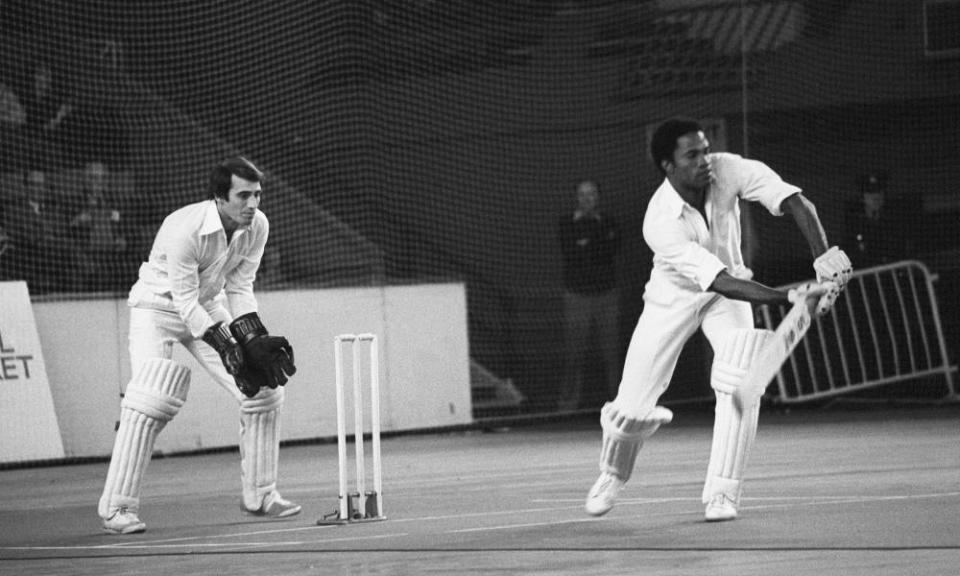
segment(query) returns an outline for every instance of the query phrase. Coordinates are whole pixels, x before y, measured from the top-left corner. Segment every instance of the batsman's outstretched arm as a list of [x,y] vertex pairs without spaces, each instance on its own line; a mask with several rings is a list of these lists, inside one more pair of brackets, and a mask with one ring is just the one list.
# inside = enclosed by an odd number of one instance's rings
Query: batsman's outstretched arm
[[784,304],[788,302],[788,291],[773,288],[751,280],[736,278],[725,270],[722,270],[708,289],[730,299],[745,301],[756,304],[764,304],[771,305]]

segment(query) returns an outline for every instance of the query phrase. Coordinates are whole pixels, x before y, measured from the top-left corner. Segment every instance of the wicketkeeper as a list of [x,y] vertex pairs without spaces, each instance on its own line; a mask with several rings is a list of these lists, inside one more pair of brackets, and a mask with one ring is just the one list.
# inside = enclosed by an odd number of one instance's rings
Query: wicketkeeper
[[[592,516],[608,513],[625,482],[631,477],[640,447],[661,425],[672,421],[672,412],[656,403],[668,386],[685,342],[701,328],[715,351],[710,382],[716,397],[713,441],[702,498],[707,521],[733,520],[737,515],[745,466],[756,432],[759,402],[742,414],[733,400],[738,387],[746,385],[743,377],[772,333],[755,329],[751,304],[779,304],[805,297],[818,297],[817,312],[827,312],[852,273],[849,258],[836,247],[830,248],[813,204],[764,164],[729,153],[710,153],[709,144],[698,121],[672,118],[657,128],[651,142],[652,160],[666,178],[650,200],[643,223],[643,236],[654,253],[653,268],[644,293],[644,308],[630,342],[617,397],[601,409],[602,441],[599,478],[588,494],[585,509]],[[742,258],[739,200],[759,202],[773,215],[790,214],[811,248],[817,281],[830,281],[828,290],[811,284],[793,294],[754,282]]]
[[297,515],[302,507],[281,497],[276,487],[277,480],[280,416],[287,377],[294,374],[293,350],[285,338],[269,334],[260,320],[252,286],[267,240],[269,227],[267,217],[258,209],[261,199],[263,174],[245,158],[237,157],[224,161],[212,171],[207,200],[185,206],[167,216],[157,234],[147,262],[143,263],[129,296],[130,316],[129,348],[132,376],[121,403],[121,417],[105,485],[98,509],[106,533],[127,534],[146,530],[139,516],[141,484],[159,431],[177,414],[187,398],[191,370],[172,359],[173,345],[182,344],[218,384],[234,396],[239,403],[242,509],[251,514],[276,518]]

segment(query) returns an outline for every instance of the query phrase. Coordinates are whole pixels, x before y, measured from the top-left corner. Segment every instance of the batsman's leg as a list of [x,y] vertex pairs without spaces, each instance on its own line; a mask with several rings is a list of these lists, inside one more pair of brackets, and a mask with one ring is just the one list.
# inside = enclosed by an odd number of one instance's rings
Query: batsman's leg
[[741,414],[734,404],[733,397],[734,390],[743,384],[743,378],[752,363],[772,335],[769,330],[739,329],[731,331],[717,350],[712,369],[711,384],[716,396],[715,418],[711,454],[702,499],[706,506],[705,517],[707,521],[722,521],[736,519],[741,493],[741,484],[749,453],[755,439],[759,410],[759,403],[746,413]]
[[145,361],[128,386],[121,404],[121,416],[105,485],[98,507],[98,513],[104,521],[103,529],[109,533],[124,534],[144,531],[145,525],[138,517],[142,479],[151,458],[156,436],[179,411],[186,399],[189,386],[189,369],[171,360],[160,358],[150,358]]
[[601,411],[601,424],[603,431],[600,465],[601,474],[588,495],[584,510],[589,514],[597,516],[607,513],[613,506],[619,491],[632,474],[639,451],[646,439],[653,435],[660,426],[672,420],[672,413],[668,409],[658,406],[648,413],[641,416],[637,415],[630,410],[618,407],[615,402],[606,404]]
[[301,512],[301,506],[282,498],[277,490],[278,465],[279,461],[280,411],[284,401],[284,388],[280,387],[274,389],[264,388],[253,398],[242,398],[240,406],[241,427],[240,434],[241,469],[243,509],[251,514],[278,518],[292,516]]

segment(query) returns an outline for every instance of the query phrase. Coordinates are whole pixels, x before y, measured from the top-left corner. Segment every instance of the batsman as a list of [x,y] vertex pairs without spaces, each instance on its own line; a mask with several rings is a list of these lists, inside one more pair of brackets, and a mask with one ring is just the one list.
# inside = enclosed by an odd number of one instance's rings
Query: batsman
[[[662,425],[672,421],[672,412],[656,403],[668,387],[684,344],[700,328],[714,351],[710,383],[716,399],[712,446],[702,495],[706,521],[725,521],[737,518],[745,467],[756,434],[759,402],[740,410],[738,387],[749,386],[744,377],[773,332],[755,329],[751,304],[779,304],[796,301],[813,304],[821,315],[830,309],[852,273],[851,262],[841,249],[830,246],[814,206],[797,187],[785,182],[765,164],[730,153],[712,153],[701,124],[694,120],[676,117],[660,124],[651,138],[652,161],[665,178],[649,202],[643,223],[643,237],[654,254],[652,270],[644,292],[644,307],[630,341],[617,396],[601,410],[602,439],[599,477],[589,492],[584,509],[597,517],[610,511],[625,483],[631,478],[640,448]],[[741,248],[740,200],[758,202],[775,216],[789,214],[810,247],[817,282],[787,292],[752,281],[752,273],[744,264]]]
[[295,372],[293,350],[286,338],[269,334],[260,319],[252,285],[268,238],[269,223],[260,209],[263,173],[243,157],[232,157],[213,168],[208,185],[208,199],[182,207],[166,217],[156,234],[148,260],[142,264],[127,301],[130,308],[129,351],[132,376],[121,402],[120,422],[98,511],[104,532],[115,534],[141,533],[147,528],[139,516],[141,487],[158,433],[175,417],[187,399],[191,369],[173,359],[173,345],[180,343],[239,405],[242,509],[249,514],[277,518],[298,514],[302,507],[283,498],[277,490],[280,415],[284,400],[284,385]]

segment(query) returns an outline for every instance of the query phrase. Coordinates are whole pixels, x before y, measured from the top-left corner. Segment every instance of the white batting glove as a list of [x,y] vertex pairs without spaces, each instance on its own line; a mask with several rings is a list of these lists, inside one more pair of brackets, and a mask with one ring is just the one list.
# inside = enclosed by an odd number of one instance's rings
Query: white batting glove
[[815,311],[817,316],[822,316],[832,309],[841,291],[841,289],[836,282],[827,281],[825,282],[810,282],[793,288],[788,291],[788,300],[792,303],[796,303],[802,301],[808,302],[812,299],[816,299],[816,306]]
[[835,282],[841,291],[845,286],[852,274],[852,263],[846,254],[835,245],[815,260],[813,266],[816,273],[817,281],[822,282],[828,281]]

